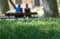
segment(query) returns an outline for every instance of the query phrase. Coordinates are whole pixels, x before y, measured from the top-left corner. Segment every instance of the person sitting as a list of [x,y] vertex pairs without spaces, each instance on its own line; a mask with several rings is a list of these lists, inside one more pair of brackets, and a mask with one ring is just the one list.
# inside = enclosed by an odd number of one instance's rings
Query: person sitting
[[30,8],[29,9],[28,4],[26,4],[26,8],[24,9],[25,13],[26,18],[27,17],[31,17]]
[[17,8],[16,6],[16,13],[20,13],[21,14],[17,14],[15,15],[16,19],[18,17],[24,17],[24,15],[20,12],[23,12],[23,10],[19,4]]
[[17,8],[16,6],[16,13],[24,12],[23,11],[23,10],[19,4]]
[[23,10],[26,12],[30,12],[30,7],[29,9],[28,4],[26,4],[26,8]]

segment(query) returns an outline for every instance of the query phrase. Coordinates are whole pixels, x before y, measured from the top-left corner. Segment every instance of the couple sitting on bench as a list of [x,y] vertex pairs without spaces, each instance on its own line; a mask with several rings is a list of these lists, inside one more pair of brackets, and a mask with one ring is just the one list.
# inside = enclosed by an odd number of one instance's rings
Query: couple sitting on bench
[[[19,7],[16,7],[15,11],[16,9],[16,13],[18,13],[23,12],[23,7],[22,9],[20,5],[17,6]],[[30,7],[29,9],[28,4],[26,4],[26,8],[24,10],[26,12],[30,12]]]
[[[26,18],[27,16],[30,17],[31,17],[30,11],[30,7],[29,9],[28,4],[26,4],[26,8],[24,9]],[[18,7],[16,7],[15,11],[16,9],[16,13],[24,12],[23,11],[23,10],[20,6],[19,4]],[[20,16],[21,17],[25,16],[21,13]]]

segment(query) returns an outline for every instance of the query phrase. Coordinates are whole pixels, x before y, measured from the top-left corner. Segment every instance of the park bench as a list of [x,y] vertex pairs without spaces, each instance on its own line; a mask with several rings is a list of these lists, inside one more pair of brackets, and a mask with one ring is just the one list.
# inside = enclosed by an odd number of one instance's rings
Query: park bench
[[33,14],[34,16],[38,14],[37,12],[33,12],[27,13],[29,12],[23,12],[19,13],[5,13],[5,16],[11,17],[9,16],[15,16],[16,18],[20,17],[18,18],[25,17],[32,17]]

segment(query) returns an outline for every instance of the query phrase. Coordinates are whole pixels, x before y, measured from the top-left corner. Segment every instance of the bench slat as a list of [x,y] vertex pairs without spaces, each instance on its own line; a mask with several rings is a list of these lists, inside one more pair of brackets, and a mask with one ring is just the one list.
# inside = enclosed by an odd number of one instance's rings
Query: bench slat
[[[22,13],[5,13],[5,16],[15,16],[15,17],[19,16],[20,18],[20,15],[29,16],[30,15],[36,15],[38,13],[36,12],[32,12],[28,13],[24,12],[25,13],[20,12]],[[22,17],[23,17],[24,16],[22,16]]]

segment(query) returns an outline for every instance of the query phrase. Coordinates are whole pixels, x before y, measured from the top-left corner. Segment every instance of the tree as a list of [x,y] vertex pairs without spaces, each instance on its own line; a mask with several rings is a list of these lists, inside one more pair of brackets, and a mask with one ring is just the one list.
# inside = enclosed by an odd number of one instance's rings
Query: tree
[[9,0],[12,5],[14,8],[15,10],[16,7],[14,3],[13,4],[12,0]]
[[8,1],[9,0],[0,0],[0,13],[4,13],[9,10]]
[[57,4],[57,0],[42,0],[44,9],[44,16],[47,17],[59,17],[58,7]]

